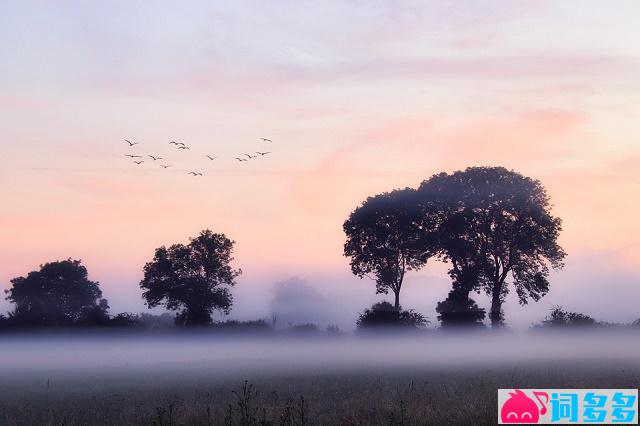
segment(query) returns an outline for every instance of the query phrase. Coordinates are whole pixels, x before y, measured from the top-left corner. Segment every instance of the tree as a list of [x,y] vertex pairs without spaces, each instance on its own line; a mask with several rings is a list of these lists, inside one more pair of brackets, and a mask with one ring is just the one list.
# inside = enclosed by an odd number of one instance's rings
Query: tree
[[585,314],[567,311],[560,306],[556,306],[551,309],[550,314],[546,317],[539,326],[542,327],[557,327],[580,326],[591,326],[598,325],[598,322],[593,318]]
[[97,304],[85,307],[82,312],[81,319],[77,324],[90,327],[111,325],[110,324],[111,319],[108,312],[109,308],[110,308],[106,299],[101,299]]
[[351,213],[343,226],[347,239],[344,246],[344,255],[350,258],[351,271],[358,277],[368,276],[376,281],[376,293],[387,294],[390,289],[395,295],[395,307],[400,308],[400,293],[406,272],[419,269],[425,264],[429,256],[429,248],[424,246],[424,240],[420,241],[421,235],[417,226],[416,216],[419,212],[415,200],[415,190],[408,188],[370,197]]
[[542,184],[538,181],[501,167],[470,167],[463,171],[437,175],[422,183],[419,193],[432,210],[434,205],[442,211],[440,250],[444,257],[453,261],[459,256],[464,260],[459,274],[453,262],[454,275],[463,277],[465,289],[483,288],[492,300],[490,316],[493,325],[498,326],[503,322],[502,304],[509,291],[508,278],[513,282],[520,304],[527,304],[529,297],[536,302],[548,292],[549,265],[555,269],[562,268],[566,254],[557,242],[562,222],[551,214],[550,200]]
[[443,325],[476,325],[485,318],[485,310],[479,308],[469,295],[473,291],[479,292],[482,282],[479,247],[474,240],[474,216],[472,212],[462,208],[460,189],[447,173],[440,173],[423,182],[417,191],[417,201],[420,212],[419,217],[420,228],[423,236],[421,240],[423,246],[429,246],[437,259],[451,265],[448,274],[452,280],[452,289],[445,300],[438,303],[436,310]]
[[412,310],[403,310],[392,305],[386,301],[382,301],[374,304],[370,309],[366,309],[360,314],[356,324],[359,329],[392,328],[407,328],[420,329],[426,327],[429,321],[421,314]]
[[148,308],[162,305],[171,310],[178,311],[175,324],[186,325],[195,325],[210,324],[213,310],[220,310],[226,314],[231,310],[232,296],[229,288],[235,285],[235,278],[241,274],[241,270],[235,270],[229,265],[233,260],[232,254],[234,243],[223,234],[215,233],[207,229],[201,232],[196,238],[191,238],[188,245],[174,244],[168,248],[164,247],[156,248],[154,259],[144,266],[144,277],[140,284]]
[[11,280],[12,287],[4,292],[8,295],[5,298],[16,305],[9,315],[13,323],[20,326],[66,326],[82,324],[98,325],[101,320],[108,317],[108,303],[103,297],[98,282],[89,281],[87,269],[82,265],[80,260],[73,260],[69,259],[44,264],[40,266],[40,270],[31,272],[25,277],[18,277]]

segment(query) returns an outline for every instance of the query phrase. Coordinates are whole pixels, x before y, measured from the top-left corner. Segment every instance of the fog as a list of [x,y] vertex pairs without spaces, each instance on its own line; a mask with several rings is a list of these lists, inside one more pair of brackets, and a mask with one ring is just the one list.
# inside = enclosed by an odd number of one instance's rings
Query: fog
[[[295,275],[283,273],[264,274],[258,271],[245,270],[233,290],[234,304],[229,316],[216,315],[214,319],[218,321],[227,319],[248,320],[265,319],[270,323],[275,312],[277,327],[285,327],[291,324],[315,322],[322,328],[326,325],[335,324],[344,330],[354,330],[357,314],[380,300],[393,301],[392,295],[375,295],[375,285],[369,278],[359,279],[351,274],[347,265],[341,273],[330,271],[313,273],[302,271]],[[600,321],[628,323],[640,318],[637,301],[640,296],[640,277],[636,269],[623,268],[609,257],[597,253],[590,256],[570,256],[563,271],[552,273],[550,292],[538,302],[531,301],[525,306],[519,305],[513,286],[503,307],[508,325],[514,328],[525,329],[543,320],[553,306],[560,305],[568,310],[589,315]],[[451,287],[450,279],[446,274],[446,265],[435,262],[423,271],[408,274],[401,295],[402,308],[418,310],[429,318],[432,326],[438,325],[436,303],[444,299]],[[150,311],[143,303],[138,285],[139,277],[117,285],[96,274],[95,279],[99,281],[108,300],[113,314],[125,311],[137,313],[141,312],[162,313],[159,308]],[[485,310],[490,307],[490,299],[484,293],[471,295]],[[0,314],[13,307],[6,301],[0,299]]]
[[271,300],[268,306],[274,327],[286,327],[296,324],[313,323],[324,329],[328,325],[340,323],[344,324],[343,318],[344,314],[341,304],[335,302],[335,298],[326,296],[308,284],[306,280],[296,277],[278,282],[273,286]]
[[[303,271],[296,275],[245,270],[233,290],[234,304],[229,316],[216,314],[214,319],[220,321],[228,319],[247,320],[266,319],[270,324],[275,313],[277,327],[313,322],[322,327],[334,324],[345,330],[353,330],[359,313],[380,300],[393,301],[392,295],[375,294],[375,285],[369,278],[359,279],[351,274],[347,266],[340,273],[329,271],[312,273]],[[542,320],[554,306],[559,305],[570,311],[584,313],[600,321],[630,323],[640,317],[637,301],[640,296],[640,276],[636,268],[626,268],[615,262],[612,255],[606,256],[602,253],[593,253],[589,256],[571,255],[562,271],[552,273],[550,292],[538,302],[531,301],[525,306],[520,305],[512,285],[503,307],[508,325],[514,328],[525,329]],[[401,302],[404,309],[414,309],[428,317],[432,325],[438,325],[435,309],[437,302],[445,299],[452,285],[446,273],[447,266],[438,262],[434,262],[422,271],[408,274],[402,289]],[[111,313],[128,312],[161,314],[161,307],[150,310],[144,305],[138,284],[140,277],[122,279],[106,279],[100,275],[91,275],[100,282],[111,307]],[[490,307],[490,299],[484,293],[471,295],[485,310]],[[4,314],[12,308],[8,301],[0,297],[0,314]],[[0,283],[8,289],[8,280],[16,276],[0,270],[0,277],[4,272],[5,280]]]
[[618,363],[639,364],[640,340],[636,330],[617,330],[603,331],[586,330],[574,332],[544,332],[532,331],[524,333],[482,331],[473,333],[449,333],[435,331],[403,336],[378,334],[366,336],[349,335],[334,337],[322,335],[304,337],[283,334],[259,336],[247,335],[230,336],[204,332],[175,334],[107,333],[91,334],[4,336],[0,339],[0,378],[4,380],[29,376],[47,377],[90,373],[94,377],[136,373],[203,372],[211,375],[248,378],[256,374],[355,371],[364,369],[391,370],[410,368],[454,368],[489,367],[504,368],[541,363],[592,362],[614,366]]

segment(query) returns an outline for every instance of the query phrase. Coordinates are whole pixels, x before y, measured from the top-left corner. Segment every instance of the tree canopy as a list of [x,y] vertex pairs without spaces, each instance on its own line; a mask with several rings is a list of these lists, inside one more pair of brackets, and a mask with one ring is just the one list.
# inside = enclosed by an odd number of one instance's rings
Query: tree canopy
[[18,277],[11,280],[12,287],[5,291],[7,300],[16,305],[9,315],[10,319],[17,325],[30,326],[68,326],[81,324],[96,325],[108,320],[108,302],[103,298],[99,283],[89,280],[87,270],[79,260],[68,259],[49,263],[41,265],[39,270],[30,272],[26,277]]
[[537,301],[549,291],[549,265],[553,268],[561,268],[566,254],[556,241],[561,231],[561,220],[551,214],[549,198],[542,184],[538,181],[502,167],[472,167],[450,174],[442,173],[423,182],[418,190],[419,198],[428,211],[439,210],[443,216],[439,241],[440,255],[452,264],[451,274],[457,284],[469,290],[480,287],[492,298],[491,319],[495,326],[502,322],[502,304],[509,291],[507,283],[511,279],[521,304],[526,304],[529,298]]
[[512,283],[521,304],[538,300],[549,291],[548,276],[551,268],[562,268],[566,254],[558,243],[562,221],[552,215],[550,201],[545,189],[539,181],[502,167],[471,167],[461,171],[437,174],[422,182],[418,189],[407,188],[370,197],[349,216],[343,227],[347,238],[343,252],[350,260],[352,272],[359,277],[370,276],[375,279],[378,293],[394,292],[398,308],[400,291],[406,271],[421,269],[431,256],[450,264],[449,274],[452,279],[452,290],[447,299],[439,304],[440,319],[476,322],[484,317],[484,313],[469,296],[470,291],[487,293],[491,298],[491,319],[493,326],[503,323],[502,305]]
[[176,322],[182,325],[195,325],[210,324],[213,311],[218,310],[229,313],[233,300],[229,288],[235,285],[235,278],[241,274],[241,270],[235,270],[231,266],[234,242],[224,235],[207,229],[203,231],[186,245],[176,244],[169,247],[162,246],[156,250],[153,260],[144,266],[144,277],[140,284],[146,304],[150,308],[161,305],[170,310],[178,311]]
[[415,190],[408,188],[370,197],[351,213],[343,226],[347,239],[344,246],[344,255],[350,258],[351,271],[360,278],[367,276],[375,280],[377,293],[387,294],[390,289],[394,293],[396,309],[400,306],[400,293],[406,272],[421,268],[429,257],[429,247],[424,245],[417,227],[419,210],[414,197]]

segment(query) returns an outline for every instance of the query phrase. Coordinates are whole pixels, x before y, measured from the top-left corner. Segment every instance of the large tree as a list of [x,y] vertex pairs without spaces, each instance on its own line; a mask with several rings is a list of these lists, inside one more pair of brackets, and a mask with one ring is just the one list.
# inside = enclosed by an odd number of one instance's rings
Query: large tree
[[436,309],[443,324],[467,324],[472,325],[484,319],[485,311],[479,308],[470,296],[471,291],[480,292],[482,277],[479,248],[473,238],[474,214],[461,208],[460,188],[456,186],[448,174],[440,173],[423,182],[415,194],[420,211],[419,219],[423,237],[423,245],[433,247],[434,257],[450,265],[448,273],[452,280],[452,289],[446,299],[438,304]]
[[419,213],[415,199],[415,190],[408,188],[370,197],[351,213],[343,226],[347,239],[344,246],[344,255],[350,258],[351,271],[360,278],[367,276],[375,280],[377,293],[387,294],[390,289],[395,297],[395,308],[400,309],[400,293],[405,275],[409,271],[421,268],[426,262],[430,255],[429,247],[423,242],[416,217]]
[[[472,265],[464,289],[483,288],[492,300],[490,316],[493,326],[501,324],[503,319],[502,304],[509,291],[508,282],[513,282],[520,304],[527,304],[529,297],[536,302],[549,291],[548,277],[550,268],[561,269],[566,254],[557,242],[562,223],[560,219],[552,215],[550,201],[545,189],[539,181],[501,167],[470,167],[463,171],[456,171],[450,175],[444,174],[436,175],[421,185],[419,192],[427,202],[434,200],[444,214],[440,245],[445,258],[452,261],[454,271],[457,254],[461,254],[467,266]],[[461,223],[461,226],[446,226],[452,223]]]
[[108,302],[102,298],[102,292],[99,287],[99,282],[89,281],[87,269],[82,265],[80,260],[73,260],[70,259],[43,264],[39,270],[30,272],[26,277],[18,277],[11,280],[12,287],[5,291],[7,300],[16,305],[9,315],[12,322],[19,326],[66,326],[91,323],[95,325],[108,319]]
[[186,245],[175,244],[167,248],[163,246],[156,249],[154,259],[144,266],[144,277],[140,284],[143,291],[143,296],[149,308],[162,305],[170,310],[179,311],[175,322],[182,325],[197,325],[210,324],[213,310],[219,310],[225,313],[230,311],[232,303],[230,288],[235,285],[235,278],[242,272],[231,267],[234,242],[223,234],[215,233],[207,229],[203,231]]

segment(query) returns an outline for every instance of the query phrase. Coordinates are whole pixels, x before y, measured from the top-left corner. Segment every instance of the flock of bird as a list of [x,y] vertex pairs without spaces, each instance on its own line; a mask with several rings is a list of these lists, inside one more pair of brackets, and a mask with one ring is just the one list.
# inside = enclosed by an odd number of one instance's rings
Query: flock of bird
[[[131,158],[134,164],[138,166],[146,162],[142,159],[146,157],[151,158],[153,163],[164,159],[163,157],[152,155],[125,154],[125,156]],[[266,155],[271,154],[271,151],[256,151],[255,155],[244,153],[239,156],[234,158],[239,162],[246,162],[253,159],[258,158],[258,156],[263,157]],[[177,150],[192,150],[189,146],[182,142],[170,141],[168,145],[174,145]],[[124,140],[130,148],[140,144],[139,142],[133,142],[125,138]],[[195,177],[200,176],[204,176],[202,172],[190,171],[187,173]],[[166,169],[173,166],[170,164],[159,163],[161,168]],[[211,161],[215,161],[218,157],[207,154],[206,157]],[[259,138],[263,142],[273,143],[272,139],[264,138]]]

